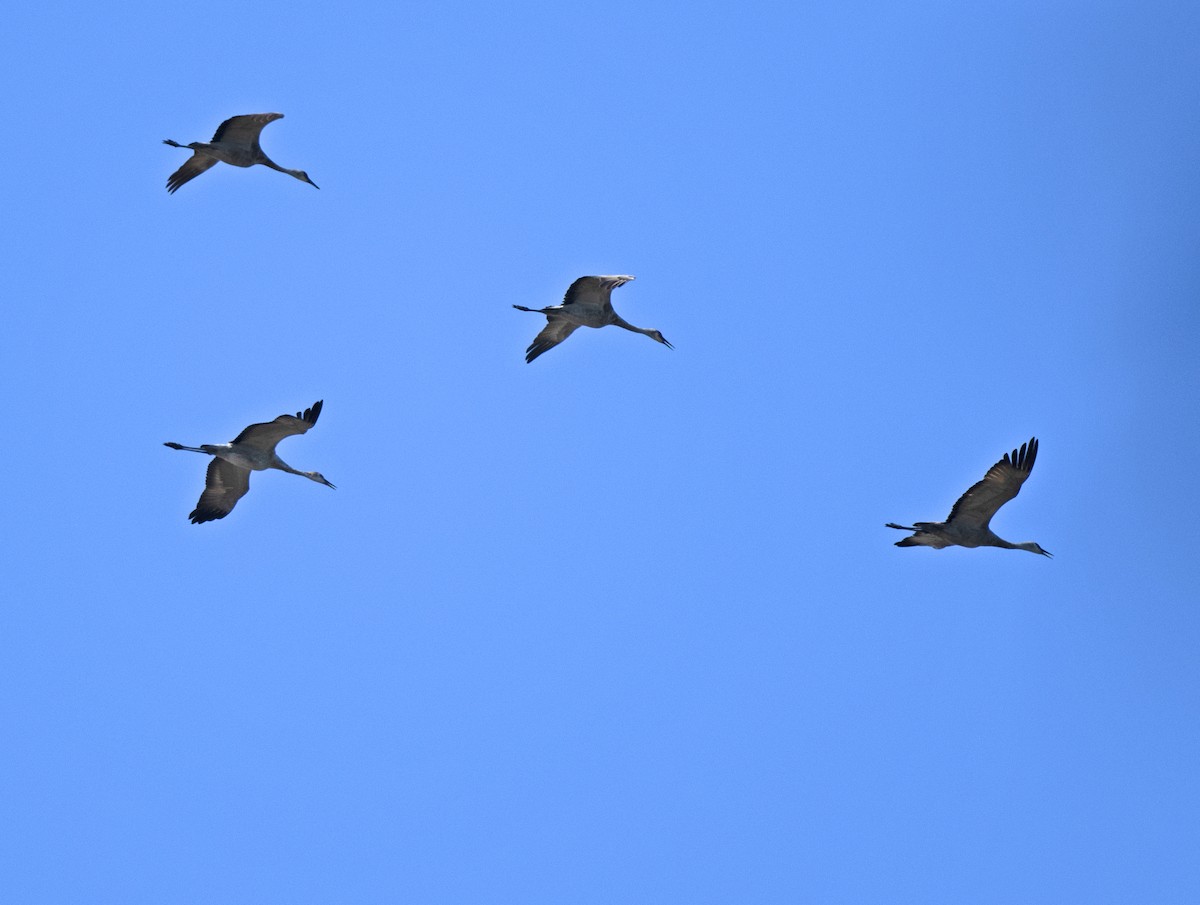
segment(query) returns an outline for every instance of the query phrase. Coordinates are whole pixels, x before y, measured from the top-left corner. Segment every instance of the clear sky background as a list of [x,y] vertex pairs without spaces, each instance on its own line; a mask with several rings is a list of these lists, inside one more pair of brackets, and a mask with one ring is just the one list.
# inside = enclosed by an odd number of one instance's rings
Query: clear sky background
[[[642,3],[593,4],[25,4],[8,11],[0,63],[8,114],[3,156],[3,605],[0,610],[0,897],[11,903],[1194,903],[1200,900],[1200,530],[1195,519],[1200,261],[1200,8],[1193,3]],[[279,449],[295,468],[321,470],[339,489],[265,472],[227,520],[191,526],[207,460],[161,445],[211,443],[324,398],[319,425]],[[1001,455],[1036,434],[1042,445],[1032,478],[992,524],[1002,537],[1041,542],[1054,560],[1014,551],[898,549],[885,521],[937,520]],[[545,320],[510,307],[554,305],[577,275],[635,273],[613,302],[629,322],[662,330],[676,351],[616,328],[582,331],[529,366],[522,352]],[[206,141],[228,115],[283,111],[262,140],[280,165],[307,170],[321,191],[268,169],[218,166],[169,196],[164,182],[188,156],[160,141]]]

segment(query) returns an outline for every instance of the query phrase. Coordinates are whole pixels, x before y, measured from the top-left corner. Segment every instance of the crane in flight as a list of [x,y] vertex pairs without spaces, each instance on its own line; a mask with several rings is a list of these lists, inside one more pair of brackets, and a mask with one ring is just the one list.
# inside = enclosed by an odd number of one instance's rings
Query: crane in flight
[[575,280],[568,289],[561,305],[537,309],[514,305],[517,310],[545,314],[549,321],[526,350],[526,362],[530,363],[542,354],[566,339],[580,326],[598,328],[610,325],[616,325],[631,331],[641,333],[672,349],[672,345],[665,339],[660,331],[634,326],[616,314],[611,304],[612,290],[636,278],[630,275],[605,275],[601,276],[584,276]]
[[958,499],[945,522],[915,522],[912,527],[886,522],[887,527],[916,533],[894,544],[901,547],[924,545],[939,549],[954,545],[967,547],[992,546],[1030,551],[1048,557],[1053,555],[1034,542],[1012,543],[1002,539],[990,530],[989,522],[1001,506],[1016,497],[1032,470],[1038,452],[1038,440],[1032,437],[1029,442],[1014,450],[990,468],[983,479],[972,486]]
[[304,171],[285,168],[278,165],[265,155],[260,147],[259,138],[264,126],[284,116],[280,112],[232,116],[219,126],[210,142],[193,142],[185,145],[169,139],[162,143],[178,148],[187,148],[193,151],[192,157],[169,177],[167,184],[168,193],[173,193],[186,183],[209,169],[219,161],[239,167],[249,167],[256,164],[262,164],[319,188]]
[[238,500],[249,491],[249,472],[272,468],[299,475],[331,488],[335,486],[316,471],[308,472],[293,469],[277,456],[275,448],[282,439],[307,432],[317,422],[324,400],[319,400],[306,410],[295,415],[283,414],[269,422],[252,424],[244,429],[230,444],[204,444],[199,447],[190,447],[171,442],[163,444],[173,449],[198,452],[215,457],[208,467],[205,488],[196,507],[188,516],[193,524],[224,518],[232,511]]

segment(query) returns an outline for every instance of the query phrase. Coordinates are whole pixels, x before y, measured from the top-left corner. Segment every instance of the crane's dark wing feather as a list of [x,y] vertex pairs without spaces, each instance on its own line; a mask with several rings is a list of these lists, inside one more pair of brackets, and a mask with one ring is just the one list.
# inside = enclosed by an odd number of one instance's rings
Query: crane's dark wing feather
[[605,275],[603,276],[584,276],[577,279],[571,284],[564,296],[563,305],[594,305],[602,308],[611,307],[611,291],[634,279],[631,275]]
[[548,323],[536,337],[526,350],[526,362],[530,363],[535,359],[567,338],[577,329],[578,325],[563,318],[547,314]]
[[250,471],[232,464],[220,458],[214,458],[209,464],[206,477],[206,486],[195,509],[190,513],[189,518],[194,525],[223,518],[231,512],[238,500],[248,492]]
[[167,189],[169,193],[174,193],[183,185],[205,172],[219,161],[215,158],[195,151],[192,156],[177,170],[168,178]]
[[984,478],[966,491],[954,505],[947,520],[947,525],[952,522],[974,528],[985,529],[998,509],[1006,503],[1017,496],[1022,485],[1029,477],[1037,455],[1038,443],[1037,438],[1032,438],[1029,442],[1014,450],[990,468]]
[[280,440],[287,437],[305,433],[316,423],[323,406],[323,400],[318,400],[309,408],[294,415],[284,414],[269,422],[253,424],[247,427],[233,440],[233,444],[242,444],[260,449],[273,449]]
[[563,299],[562,305],[584,304],[601,305],[610,302],[611,292],[611,287],[607,285],[602,277],[594,276],[583,276],[575,280],[568,288]]
[[212,139],[214,143],[224,141],[233,144],[243,144],[249,147],[257,146],[262,129],[268,124],[284,116],[280,113],[265,113],[233,116],[223,122],[216,131]]

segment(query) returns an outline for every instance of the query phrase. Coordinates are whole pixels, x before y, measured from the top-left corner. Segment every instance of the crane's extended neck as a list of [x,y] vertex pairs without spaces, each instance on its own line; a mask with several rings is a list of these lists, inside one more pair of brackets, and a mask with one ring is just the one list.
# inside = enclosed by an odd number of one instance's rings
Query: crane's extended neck
[[313,471],[305,471],[294,469],[277,456],[275,456],[273,461],[271,467],[293,474],[305,477],[317,483],[336,489],[334,485],[326,479],[319,472]]
[[614,312],[613,315],[614,318],[613,323],[628,330],[645,335],[669,348],[673,349],[673,347],[663,336],[661,332],[655,329],[645,328],[640,327],[630,324]]
[[1052,554],[1042,548],[1035,542],[1026,542],[1012,543],[996,537],[994,545],[1008,549],[1022,550],[1052,558]]
[[286,168],[275,163],[263,155],[263,159],[260,162],[278,171],[289,175],[311,185],[315,188],[319,188],[308,176],[304,171]]

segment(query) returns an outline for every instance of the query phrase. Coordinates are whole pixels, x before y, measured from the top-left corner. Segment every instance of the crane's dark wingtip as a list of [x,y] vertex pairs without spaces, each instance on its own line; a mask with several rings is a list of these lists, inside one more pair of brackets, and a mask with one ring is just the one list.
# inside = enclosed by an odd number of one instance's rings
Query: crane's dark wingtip
[[526,364],[531,363],[537,358],[553,347],[554,344],[547,344],[539,343],[536,341],[526,349]]
[[1036,460],[1038,449],[1038,439],[1034,436],[1027,443],[1023,443],[1019,448],[1012,451],[1011,458],[1006,454],[1005,459],[1009,461],[1012,467],[1030,474]]
[[198,508],[190,513],[188,517],[192,524],[200,524],[224,518],[229,513],[218,510],[212,509],[202,510]]

